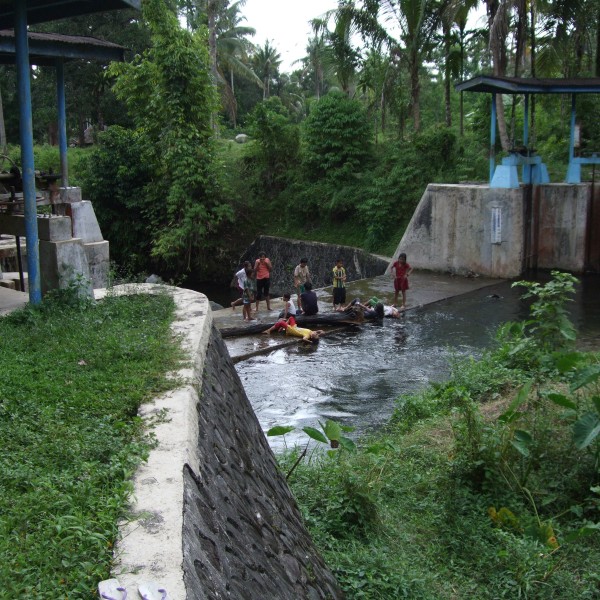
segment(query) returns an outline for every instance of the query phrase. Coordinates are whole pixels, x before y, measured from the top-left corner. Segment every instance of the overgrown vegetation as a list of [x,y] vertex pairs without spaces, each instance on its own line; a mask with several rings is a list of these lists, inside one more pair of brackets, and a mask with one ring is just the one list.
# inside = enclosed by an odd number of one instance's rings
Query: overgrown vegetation
[[[72,61],[65,65],[69,141],[84,144],[83,130],[92,123],[96,144],[79,152],[90,160],[70,162],[70,183],[81,185],[85,199],[91,199],[114,258],[124,273],[156,273],[177,283],[208,280],[228,282],[241,254],[260,233],[357,246],[391,256],[428,183],[487,182],[491,101],[490,94],[457,93],[452,84],[482,74],[534,77],[586,77],[598,75],[598,0],[543,3],[533,8],[521,3],[486,2],[486,19],[481,2],[438,2],[340,1],[329,15],[315,15],[312,32],[291,74],[284,72],[276,41],[257,48],[250,40],[256,24],[245,23],[244,2],[183,0],[168,3],[144,0],[141,11],[110,11],[36,26],[46,32],[89,35],[128,47],[125,64],[108,67],[92,61]],[[569,101],[566,95],[540,93],[530,105],[529,151],[534,144],[554,181],[564,181],[568,161]],[[54,70],[38,67],[32,82],[35,140],[56,143]],[[525,106],[523,96],[498,97],[496,164],[510,149],[522,146]],[[579,153],[597,152],[599,95],[578,95]],[[18,103],[13,67],[1,67],[0,87],[8,142],[17,142]],[[59,171],[58,154],[42,144],[36,151],[36,168]],[[239,132],[250,135],[247,143],[238,145],[232,141]],[[593,176],[593,166],[583,168],[583,178]]]
[[125,517],[126,504],[131,490],[130,476],[152,445],[152,437],[137,415],[138,405],[177,383],[165,375],[179,363],[179,346],[169,333],[175,305],[169,295],[137,295],[125,297],[109,297],[97,303],[79,298],[76,285],[33,308],[29,307],[0,318],[0,356],[3,372],[0,385],[0,598],[94,598],[98,581],[108,578],[119,518]]
[[315,541],[349,598],[381,599],[402,598],[595,598],[600,584],[600,365],[597,355],[578,353],[573,348],[573,327],[565,320],[564,305],[573,289],[574,277],[557,271],[546,285],[523,283],[532,301],[529,320],[521,324],[509,324],[499,330],[496,347],[486,352],[479,361],[458,358],[448,381],[411,396],[400,398],[395,415],[385,431],[364,441],[356,452],[343,448],[296,463],[300,449],[282,456],[283,470],[295,469],[289,480]]

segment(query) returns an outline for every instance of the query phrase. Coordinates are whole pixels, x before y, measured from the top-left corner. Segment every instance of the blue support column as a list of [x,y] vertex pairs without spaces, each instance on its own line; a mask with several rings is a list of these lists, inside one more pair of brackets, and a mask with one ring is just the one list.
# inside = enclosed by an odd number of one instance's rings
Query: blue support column
[[[524,110],[523,133],[523,145],[528,149],[529,127],[529,94],[524,94]],[[532,179],[531,174],[532,168],[530,164],[526,163],[523,166],[523,170],[522,179],[524,183],[528,184],[532,183]]]
[[574,156],[575,129],[576,121],[576,98],[575,94],[572,94],[571,99],[571,107],[570,130],[569,160],[570,162],[573,160]]
[[529,138],[529,94],[525,94],[524,99],[524,112],[523,135],[523,144],[526,148],[528,146]]
[[576,95],[572,93],[571,102],[570,140],[569,147],[569,162],[566,180],[568,183],[577,184],[581,183],[581,166],[575,159],[574,151],[576,120]]
[[495,168],[495,154],[496,132],[496,94],[492,93],[491,113],[490,134],[490,145],[489,168],[489,182],[491,183],[493,179]]
[[34,162],[30,82],[30,71],[27,32],[27,23],[26,4],[25,0],[17,0],[14,5],[15,11],[15,40],[18,93],[20,109],[20,130],[21,160],[23,187],[28,276],[29,298],[31,304],[39,304],[42,298],[41,293],[39,259],[39,243],[38,236]]
[[57,100],[58,122],[58,136],[61,171],[61,187],[68,187],[68,169],[67,148],[66,109],[65,89],[64,78],[64,67],[62,59],[58,59],[55,63],[56,71]]

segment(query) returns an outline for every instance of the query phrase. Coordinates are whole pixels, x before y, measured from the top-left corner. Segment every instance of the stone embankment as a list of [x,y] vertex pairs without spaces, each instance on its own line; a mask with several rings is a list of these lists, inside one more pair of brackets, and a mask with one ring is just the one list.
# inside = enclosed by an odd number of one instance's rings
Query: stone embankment
[[[343,596],[333,576],[316,550],[302,521],[300,513],[263,433],[220,335],[214,325],[208,299],[200,293],[176,288],[165,288],[173,293],[178,309],[173,331],[181,337],[191,365],[179,373],[186,384],[140,409],[143,417],[157,421],[153,429],[158,444],[134,477],[133,521],[123,524],[115,551],[114,579],[100,583],[99,592],[119,598],[113,591],[122,587],[132,599],[142,592],[149,598],[161,598],[165,589],[169,600],[194,600],[218,598],[257,600],[337,599]],[[163,290],[165,286],[121,286],[121,294]]]
[[248,260],[254,263],[260,251],[264,251],[274,265],[271,275],[271,290],[272,296],[280,296],[287,292],[293,293],[293,272],[302,257],[308,258],[308,265],[311,273],[313,286],[319,288],[330,286],[333,282],[332,271],[338,257],[343,260],[348,282],[373,277],[384,274],[389,264],[389,259],[376,256],[354,247],[296,240],[267,236],[259,236],[250,246],[241,258],[241,262]]

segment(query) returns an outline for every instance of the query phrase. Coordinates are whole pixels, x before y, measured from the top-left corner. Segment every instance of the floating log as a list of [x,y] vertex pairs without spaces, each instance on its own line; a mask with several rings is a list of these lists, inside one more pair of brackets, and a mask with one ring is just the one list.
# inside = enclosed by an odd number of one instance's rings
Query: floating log
[[[356,325],[365,321],[365,317],[361,311],[353,311],[348,313],[342,312],[335,312],[319,314],[313,316],[299,315],[295,317],[298,327],[320,328],[320,326],[345,324],[348,325]],[[225,338],[259,334],[270,328],[275,322],[266,324],[262,323],[258,324],[249,324],[242,327],[224,328],[220,330],[221,336]]]
[[[281,332],[279,335],[283,338],[277,341],[277,344],[266,346],[267,347],[257,349],[241,355],[233,356],[231,359],[234,364],[255,356],[268,354],[282,348],[302,343],[303,342],[302,338],[286,336]],[[320,336],[321,338],[344,330],[351,325],[347,325],[343,327],[336,327],[326,331]]]

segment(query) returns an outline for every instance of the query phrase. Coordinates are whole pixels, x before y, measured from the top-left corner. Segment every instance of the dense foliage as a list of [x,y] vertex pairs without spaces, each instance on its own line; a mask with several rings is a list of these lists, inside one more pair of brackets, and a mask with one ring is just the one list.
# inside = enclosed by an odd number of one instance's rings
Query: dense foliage
[[[244,23],[244,2],[222,0],[143,1],[143,12],[114,11],[43,25],[45,31],[92,35],[127,46],[126,64],[107,68],[99,63],[72,61],[66,70],[70,138],[81,138],[84,125],[92,123],[97,131],[120,127],[98,138],[87,168],[71,170],[87,197],[93,201],[116,262],[130,272],[157,271],[166,278],[227,279],[249,241],[264,233],[352,244],[387,255],[393,251],[428,182],[487,181],[488,174],[490,95],[455,92],[453,84],[481,73],[531,77],[589,77],[600,73],[598,46],[599,0],[536,3],[452,2],[433,0],[374,0],[340,1],[337,9],[312,21],[313,31],[293,73],[282,72],[282,61],[274,42],[258,48],[250,42],[254,25]],[[564,180],[568,155],[570,98],[552,94],[535,96],[530,103],[529,142],[543,157],[553,182]],[[497,162],[508,148],[523,144],[524,98],[497,95]],[[35,136],[39,140],[55,140],[53,72],[38,67],[33,82]],[[592,94],[577,98],[582,153],[597,151],[599,98]],[[5,104],[7,141],[16,141],[14,70],[3,66],[0,87]],[[240,131],[251,136],[247,144],[233,150],[233,139]],[[583,177],[593,176],[592,168],[584,167]]]
[[176,384],[165,375],[176,367],[180,349],[169,333],[175,304],[169,295],[109,297],[95,304],[78,298],[76,285],[34,308],[29,307],[0,318],[0,355],[4,373],[0,383],[0,534],[0,598],[97,598],[97,582],[109,578],[119,520],[124,517],[131,488],[130,478],[138,463],[146,458],[153,439],[137,415],[139,405]]
[[[573,289],[574,277],[557,272],[547,285],[525,283],[532,301],[529,320],[507,325],[498,332],[497,345],[479,360],[457,358],[450,379],[413,396],[401,397],[389,428],[361,442],[357,451],[347,444],[298,463],[299,449],[281,459],[312,535],[349,599],[428,598],[552,598],[596,598],[600,577],[600,403],[599,399],[600,367],[597,355],[575,352],[573,327],[566,319],[564,305]],[[308,431],[309,437],[327,443],[322,434]]]

